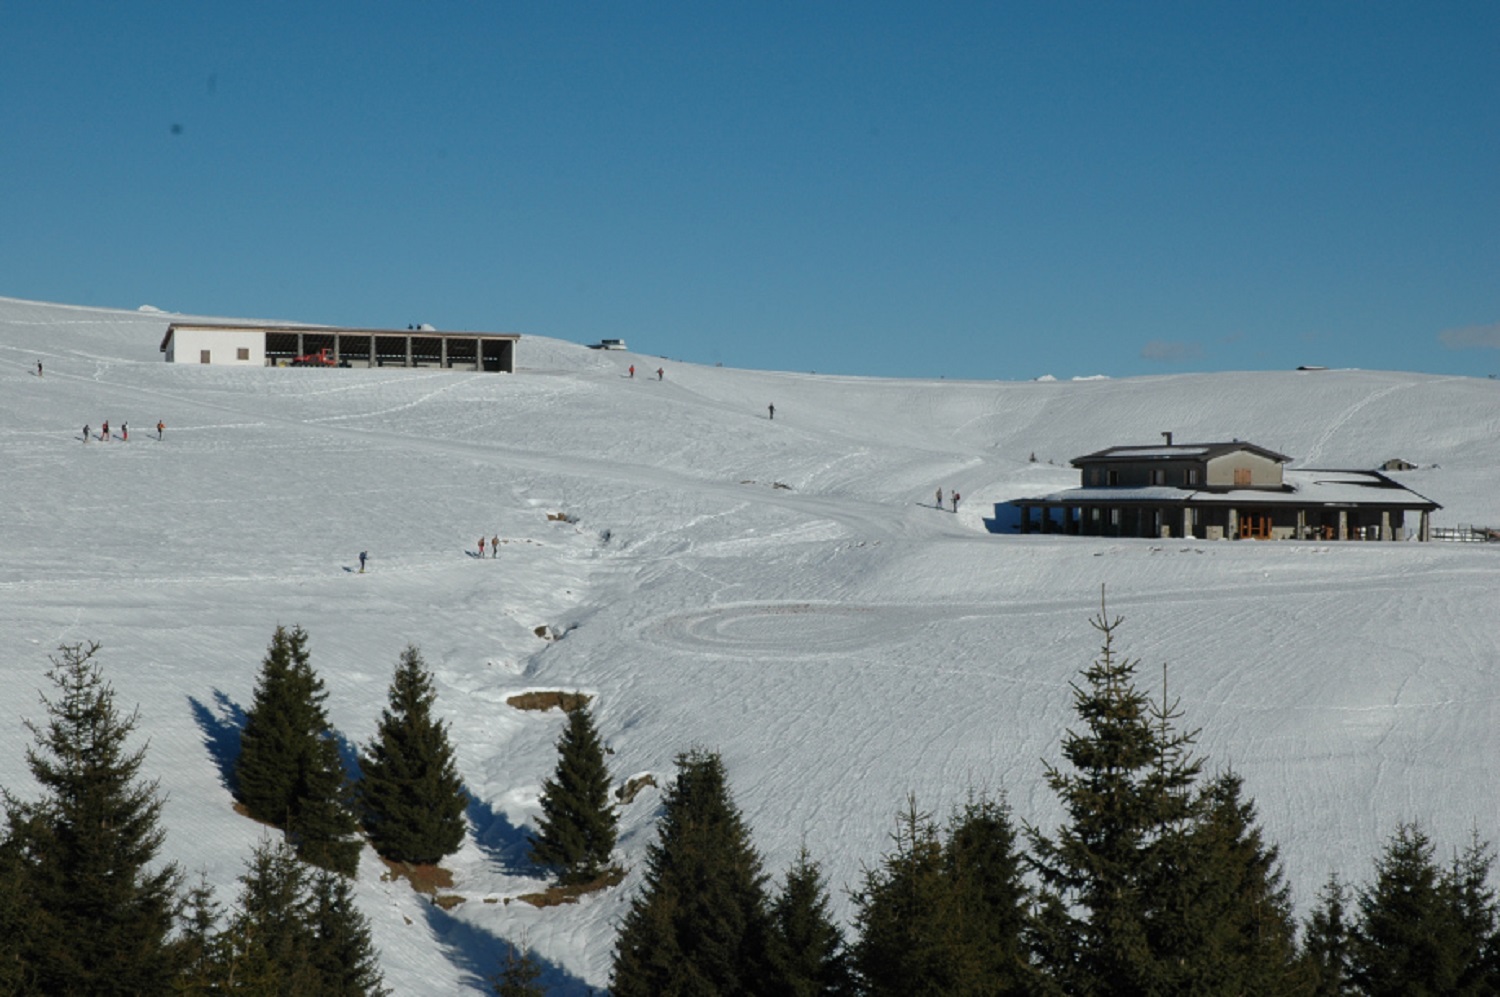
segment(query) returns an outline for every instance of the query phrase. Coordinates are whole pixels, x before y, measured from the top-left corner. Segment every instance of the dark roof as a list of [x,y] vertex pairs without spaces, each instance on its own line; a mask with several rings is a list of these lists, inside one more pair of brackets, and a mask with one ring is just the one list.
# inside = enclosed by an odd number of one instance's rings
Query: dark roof
[[1233,452],[1247,451],[1281,463],[1288,463],[1293,459],[1288,456],[1254,444],[1242,441],[1128,446],[1116,446],[1075,458],[1069,463],[1076,467],[1091,463],[1182,460],[1187,459],[1207,460]]

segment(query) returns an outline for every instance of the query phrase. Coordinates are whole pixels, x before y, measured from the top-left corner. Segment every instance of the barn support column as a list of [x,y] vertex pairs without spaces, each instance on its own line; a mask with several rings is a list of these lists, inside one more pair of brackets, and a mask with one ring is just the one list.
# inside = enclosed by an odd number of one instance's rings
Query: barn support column
[[1024,535],[1031,532],[1030,513],[1030,507],[1025,505],[1020,505],[1020,532]]
[[1340,509],[1338,515],[1338,519],[1337,540],[1344,541],[1349,539],[1348,528],[1348,517],[1347,510]]
[[405,338],[405,366],[409,368],[413,366],[413,358],[412,337],[408,334]]
[[447,347],[448,343],[447,336],[440,337],[440,368],[445,369],[449,367]]
[[306,351],[304,343],[304,335],[300,330],[297,334],[297,351],[296,355],[300,356],[305,355]]
[[1430,520],[1428,511],[1422,509],[1419,514],[1419,529],[1418,538],[1420,542],[1427,542],[1431,540],[1430,531]]
[[1381,540],[1391,541],[1396,539],[1392,527],[1391,518],[1389,510],[1382,510],[1381,514],[1380,535]]
[[1239,535],[1238,512],[1236,508],[1231,507],[1227,511],[1227,521],[1226,536],[1230,539],[1237,539]]
[[1184,539],[1190,539],[1194,538],[1193,515],[1193,511],[1191,507],[1185,506],[1182,511],[1182,535]]
[[377,367],[376,336],[372,334],[369,338],[368,366],[372,368]]
[[1306,510],[1298,507],[1296,515],[1296,528],[1295,539],[1307,539],[1307,517]]

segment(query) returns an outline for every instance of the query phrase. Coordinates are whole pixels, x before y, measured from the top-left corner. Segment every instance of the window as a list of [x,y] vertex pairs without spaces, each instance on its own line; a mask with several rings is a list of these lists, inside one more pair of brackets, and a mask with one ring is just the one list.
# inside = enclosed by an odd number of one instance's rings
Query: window
[[237,359],[241,361],[248,361],[250,358],[250,352],[249,348],[242,347],[237,349]]
[[1111,469],[1107,471],[1107,484],[1111,486],[1119,485],[1119,471]]
[[1236,487],[1249,486],[1252,484],[1251,473],[1251,468],[1235,468],[1233,481]]
[[1197,468],[1188,468],[1184,470],[1184,484],[1190,486],[1198,484],[1199,477]]
[[211,351],[206,349],[200,351],[200,364],[207,364],[211,363]]
[[1151,469],[1151,485],[1165,485],[1166,479],[1166,469]]

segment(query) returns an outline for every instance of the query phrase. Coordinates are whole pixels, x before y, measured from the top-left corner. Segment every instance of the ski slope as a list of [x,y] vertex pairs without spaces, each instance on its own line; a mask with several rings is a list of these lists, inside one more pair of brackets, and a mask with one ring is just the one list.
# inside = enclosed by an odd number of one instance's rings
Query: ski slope
[[[276,624],[305,626],[337,733],[352,745],[371,738],[401,649],[414,642],[431,668],[472,801],[470,838],[447,864],[465,901],[446,912],[394,881],[367,849],[357,888],[396,994],[481,992],[507,941],[533,946],[559,995],[606,985],[615,926],[638,879],[661,793],[649,788],[622,810],[619,859],[633,870],[622,888],[542,911],[513,899],[545,885],[525,859],[541,781],[552,773],[561,714],[515,711],[505,699],[533,688],[590,692],[617,782],[647,772],[666,782],[675,754],[697,744],[721,752],[768,870],[779,877],[804,841],[829,874],[842,918],[862,867],[879,859],[907,792],[941,814],[971,789],[1006,792],[1018,818],[1049,827],[1061,814],[1040,776],[1072,718],[1069,682],[1098,650],[1088,621],[1106,584],[1110,611],[1125,616],[1122,645],[1154,687],[1163,665],[1212,766],[1234,765],[1282,854],[1302,914],[1331,870],[1360,881],[1395,822],[1419,817],[1448,846],[1500,828],[1494,759],[1500,751],[1500,545],[1195,542],[992,535],[994,504],[1077,483],[1069,458],[1116,444],[1243,438],[1293,456],[1295,465],[1367,468],[1397,456],[1420,468],[1395,477],[1443,505],[1435,525],[1500,524],[1500,386],[1491,380],[1366,371],[1224,373],[1060,382],[903,381],[703,367],[526,336],[514,376],[433,370],[239,369],[163,364],[156,349],[170,316],[0,299],[0,671],[0,784],[29,797],[24,718],[38,719],[48,654],[62,642],[95,641],[122,708],[138,705],[149,770],[166,792],[167,851],[191,876],[203,869],[225,903],[262,828],[233,813],[225,779],[261,659]],[[103,420],[131,425],[130,442],[80,439]],[[937,486],[963,493],[957,515],[932,507]],[[476,557],[479,536],[503,538],[498,557]]]

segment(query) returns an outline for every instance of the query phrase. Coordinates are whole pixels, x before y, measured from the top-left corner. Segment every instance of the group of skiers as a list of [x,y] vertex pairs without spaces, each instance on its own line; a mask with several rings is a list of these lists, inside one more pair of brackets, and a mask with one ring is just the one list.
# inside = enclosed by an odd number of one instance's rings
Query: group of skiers
[[[490,540],[491,558],[495,558],[498,554],[499,537],[496,534]],[[486,539],[482,535],[478,541],[479,558],[483,558],[485,555]]]
[[[629,378],[634,379],[636,369],[634,364],[631,364],[628,369]],[[658,367],[655,373],[656,373],[659,381],[664,378],[664,368]]]
[[[952,512],[956,513],[961,497],[959,493],[955,490],[950,490],[950,500]],[[944,506],[943,489],[938,486],[935,496],[935,507],[941,510]]]
[[[98,438],[102,441],[107,441],[111,439],[110,423],[106,420],[101,425],[100,433]],[[121,441],[129,441],[128,423],[122,421],[119,427]],[[91,439],[91,425],[85,424],[82,430],[82,440],[86,443]],[[163,437],[165,425],[163,421],[159,420],[155,427],[160,441]]]

